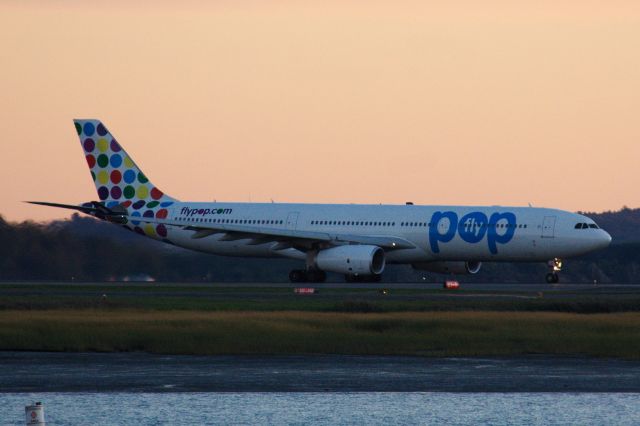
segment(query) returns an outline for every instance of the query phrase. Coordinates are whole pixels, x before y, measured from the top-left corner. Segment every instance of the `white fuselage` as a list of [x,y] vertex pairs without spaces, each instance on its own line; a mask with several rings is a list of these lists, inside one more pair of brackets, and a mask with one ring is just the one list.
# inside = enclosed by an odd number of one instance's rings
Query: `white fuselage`
[[564,211],[544,208],[393,205],[358,205],[176,202],[169,209],[168,219],[181,226],[169,226],[168,240],[178,246],[215,254],[234,256],[303,258],[288,250],[274,250],[275,241],[261,243],[250,238],[226,240],[224,233],[212,234],[202,238],[194,238],[194,231],[183,228],[190,226],[196,227],[214,224],[249,225],[253,227],[297,231],[321,232],[330,235],[346,234],[368,236],[394,236],[408,241],[416,247],[388,251],[385,258],[388,263],[416,263],[436,261],[515,261],[535,262],[576,256],[607,246],[612,238],[585,216]]

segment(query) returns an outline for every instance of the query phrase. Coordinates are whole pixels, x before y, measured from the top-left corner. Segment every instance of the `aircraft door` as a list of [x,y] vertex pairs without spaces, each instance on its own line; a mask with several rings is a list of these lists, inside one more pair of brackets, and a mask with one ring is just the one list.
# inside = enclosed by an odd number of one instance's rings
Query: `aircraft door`
[[286,222],[286,228],[288,229],[295,230],[297,226],[297,224],[299,213],[297,212],[292,212],[288,214]]
[[542,227],[542,238],[554,238],[555,236],[555,232],[556,216],[545,216],[544,219]]

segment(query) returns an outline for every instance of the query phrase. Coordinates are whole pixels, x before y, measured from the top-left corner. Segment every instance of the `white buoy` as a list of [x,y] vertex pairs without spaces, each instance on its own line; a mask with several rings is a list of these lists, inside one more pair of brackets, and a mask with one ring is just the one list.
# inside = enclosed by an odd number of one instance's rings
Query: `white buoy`
[[26,423],[27,426],[45,426],[45,422],[44,407],[41,402],[36,402],[35,404],[31,405],[25,407]]

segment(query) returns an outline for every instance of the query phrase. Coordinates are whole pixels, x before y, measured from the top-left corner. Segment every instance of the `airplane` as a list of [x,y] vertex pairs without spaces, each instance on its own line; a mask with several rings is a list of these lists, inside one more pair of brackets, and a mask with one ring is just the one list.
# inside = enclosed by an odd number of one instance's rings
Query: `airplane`
[[550,270],[545,278],[548,283],[557,283],[564,259],[607,247],[612,237],[587,216],[556,209],[527,207],[421,206],[410,203],[399,205],[313,204],[201,202],[183,202],[166,194],[151,182],[99,119],[75,119],[74,123],[99,199],[77,205],[33,201],[29,203],[75,210],[118,225],[144,236],[189,249],[218,255],[296,259],[304,263],[304,267],[290,271],[290,282],[324,282],[328,271],[343,274],[347,282],[379,282],[387,264],[407,264],[418,270],[450,274],[477,274],[485,262],[546,262]]

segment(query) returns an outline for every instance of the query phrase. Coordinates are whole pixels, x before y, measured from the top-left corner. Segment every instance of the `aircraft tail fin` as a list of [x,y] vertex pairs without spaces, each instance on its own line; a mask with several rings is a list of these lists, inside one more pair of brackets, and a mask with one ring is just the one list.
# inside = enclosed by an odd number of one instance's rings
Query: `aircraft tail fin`
[[163,193],[159,188],[152,184],[146,176],[121,146],[100,120],[90,119],[75,119],[74,123],[100,200],[107,207],[121,206],[127,208],[131,206],[137,211],[143,208],[152,209],[158,207],[167,207],[177,200]]

